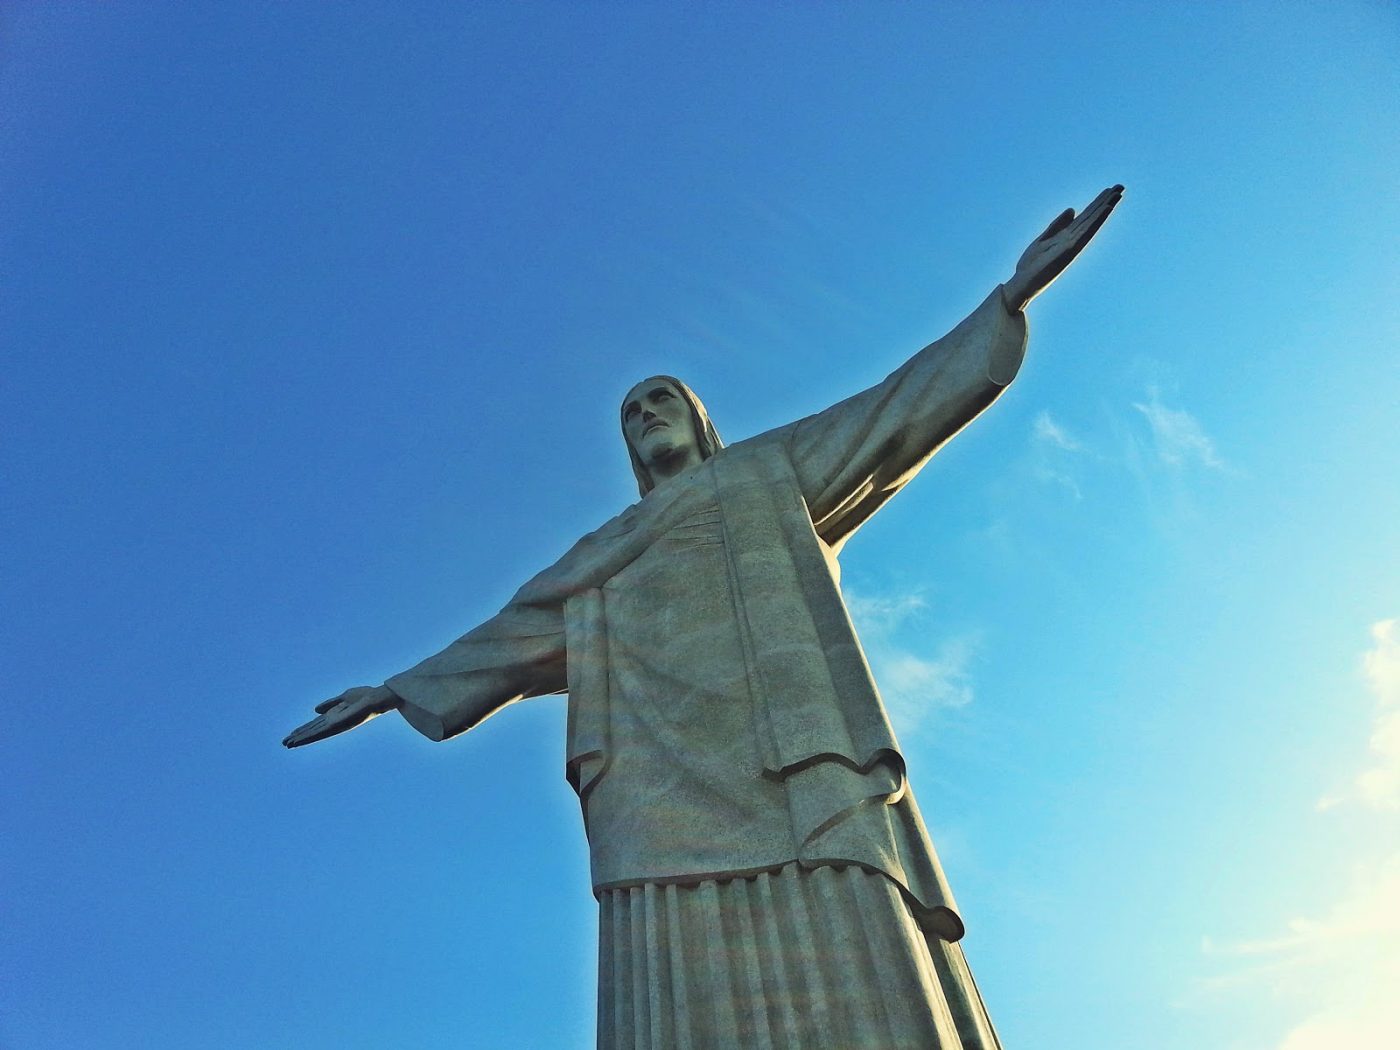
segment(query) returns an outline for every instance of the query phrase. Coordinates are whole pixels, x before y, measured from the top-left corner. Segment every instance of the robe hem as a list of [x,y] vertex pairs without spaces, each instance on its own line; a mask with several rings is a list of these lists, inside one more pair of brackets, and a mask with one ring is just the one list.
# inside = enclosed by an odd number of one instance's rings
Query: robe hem
[[780,861],[741,869],[622,879],[594,885],[593,894],[597,900],[606,892],[653,886],[677,885],[686,886],[709,882],[725,883],[736,880],[751,879],[763,874],[773,874],[796,863],[806,872],[825,867],[840,869],[855,867],[867,873],[883,877],[896,887],[909,906],[920,926],[951,943],[959,941],[965,935],[965,926],[957,912],[946,905],[927,906],[918,900],[899,880],[876,866],[842,858],[814,858],[793,857]]

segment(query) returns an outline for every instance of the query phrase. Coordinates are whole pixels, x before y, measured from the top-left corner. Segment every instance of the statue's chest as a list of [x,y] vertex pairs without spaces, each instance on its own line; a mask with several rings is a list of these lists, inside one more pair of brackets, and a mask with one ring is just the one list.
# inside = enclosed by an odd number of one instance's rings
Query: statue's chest
[[635,558],[603,586],[609,637],[635,653],[639,647],[673,664],[704,660],[706,646],[713,647],[723,635],[726,653],[731,636],[737,645],[736,615],[720,508],[717,502],[699,501],[649,544]]

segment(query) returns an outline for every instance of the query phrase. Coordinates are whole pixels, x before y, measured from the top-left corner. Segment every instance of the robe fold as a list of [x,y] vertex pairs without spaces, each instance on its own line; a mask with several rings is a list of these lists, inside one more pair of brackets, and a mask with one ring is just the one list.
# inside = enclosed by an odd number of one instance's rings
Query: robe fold
[[905,777],[904,760],[841,597],[837,554],[853,532],[905,484],[939,447],[993,402],[1020,367],[1026,340],[1025,316],[1007,311],[998,288],[966,320],[873,387],[812,416],[724,448],[698,466],[663,482],[523,586],[502,611],[442,651],[385,683],[402,699],[401,712],[413,727],[436,741],[452,737],[522,696],[569,692],[566,775],[579,796],[588,837],[595,894],[636,887],[749,877],[797,863],[803,869],[853,866],[888,878],[925,931],[951,943],[962,936],[963,925]]

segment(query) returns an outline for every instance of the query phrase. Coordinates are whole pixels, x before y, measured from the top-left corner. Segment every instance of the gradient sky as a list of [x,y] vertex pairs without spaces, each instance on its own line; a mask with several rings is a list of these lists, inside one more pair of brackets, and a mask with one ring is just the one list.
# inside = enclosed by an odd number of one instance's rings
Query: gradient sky
[[0,1046],[36,1048],[585,1048],[592,1045],[596,921],[576,803],[563,778],[563,699],[516,705],[468,736],[434,746],[394,716],[297,753],[278,744],[320,699],[407,668],[496,610],[519,584],[636,497],[616,423],[617,399],[637,378],[664,371],[691,381],[730,442],[809,413],[874,382],[975,307],[1054,214],[1122,181],[1128,196],[1085,255],[1031,310],[1031,353],[1013,388],[852,541],[843,557],[848,592],[969,931],[964,946],[1007,1046],[1155,1050],[1379,1050],[1400,1033],[1400,265],[1400,17],[1391,3],[795,5],[14,4],[0,14],[0,235],[6,712],[0,828]]

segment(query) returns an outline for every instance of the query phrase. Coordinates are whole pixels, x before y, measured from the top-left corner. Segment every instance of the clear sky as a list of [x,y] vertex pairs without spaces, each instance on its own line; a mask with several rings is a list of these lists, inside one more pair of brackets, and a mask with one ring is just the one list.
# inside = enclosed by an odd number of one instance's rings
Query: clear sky
[[434,746],[394,716],[297,753],[278,744],[320,699],[405,669],[496,610],[523,581],[636,497],[615,415],[626,387],[655,371],[686,377],[731,442],[815,410],[873,383],[976,306],[1055,213],[1121,181],[1128,196],[1082,259],[1031,308],[1031,350],[1018,382],[849,544],[843,558],[849,595],[967,925],[966,951],[1008,1047],[1162,1050],[1379,1050],[1400,1035],[1400,320],[1400,16],[1391,3],[794,5],[18,4],[0,14],[0,312],[6,709],[0,830],[0,1044],[7,1048],[588,1048],[593,1036],[595,914],[576,802],[562,776],[564,699],[521,703],[456,741]]

